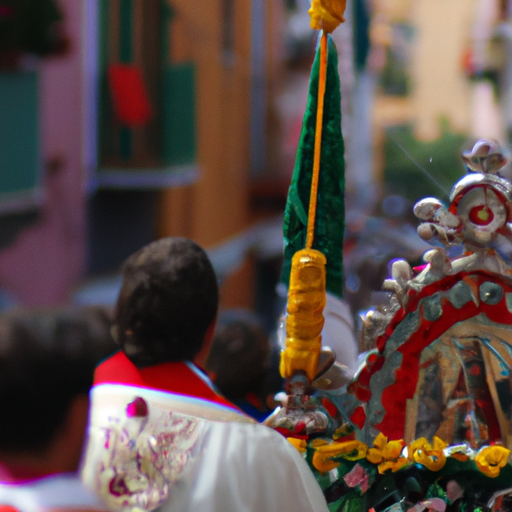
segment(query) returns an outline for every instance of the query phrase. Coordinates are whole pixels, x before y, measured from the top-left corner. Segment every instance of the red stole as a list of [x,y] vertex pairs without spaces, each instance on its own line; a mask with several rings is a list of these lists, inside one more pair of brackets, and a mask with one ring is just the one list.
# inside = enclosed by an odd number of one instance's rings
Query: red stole
[[207,377],[201,375],[201,371],[195,367],[191,368],[191,363],[179,362],[170,362],[140,369],[133,364],[122,351],[119,351],[99,365],[96,370],[94,380],[94,386],[103,384],[126,385],[167,392],[174,394],[201,399],[227,407],[243,414],[236,406],[223,397],[216,393],[209,383]]

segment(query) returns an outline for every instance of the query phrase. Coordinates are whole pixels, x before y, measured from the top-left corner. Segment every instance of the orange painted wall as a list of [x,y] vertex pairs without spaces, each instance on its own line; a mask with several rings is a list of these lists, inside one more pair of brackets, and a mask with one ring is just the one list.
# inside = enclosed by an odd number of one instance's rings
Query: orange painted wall
[[222,8],[220,0],[199,1],[193,0],[172,0],[176,14],[172,24],[171,58],[174,62],[193,60],[196,64],[198,166],[200,170],[199,182],[191,186],[167,190],[161,196],[160,234],[164,236],[177,234],[190,236],[206,247],[211,247],[244,230],[248,222],[250,85],[250,0],[234,0],[234,50],[231,61],[222,52]]

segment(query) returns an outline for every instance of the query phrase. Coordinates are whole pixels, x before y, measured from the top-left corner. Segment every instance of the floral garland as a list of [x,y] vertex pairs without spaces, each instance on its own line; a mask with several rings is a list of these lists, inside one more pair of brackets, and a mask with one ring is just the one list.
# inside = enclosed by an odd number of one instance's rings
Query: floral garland
[[[423,505],[433,499],[438,500],[435,509],[442,512],[455,501],[466,502],[465,506],[456,510],[485,512],[490,497],[497,492],[511,487],[512,464],[508,464],[511,451],[501,445],[495,444],[475,450],[465,444],[449,445],[436,436],[430,441],[424,437],[407,444],[402,440],[390,440],[383,434],[378,434],[371,447],[357,439],[343,426],[334,435],[332,440],[317,438],[309,441],[290,437],[289,441],[303,454],[315,473],[327,499],[331,511],[364,511],[387,502],[390,498],[382,489],[394,486],[395,508],[390,507],[390,511],[411,510],[418,512],[433,506]],[[411,503],[408,491],[401,488],[401,481],[415,479],[418,491],[417,496],[422,496],[418,503]],[[458,490],[453,492],[453,481]],[[500,476],[506,466],[506,473]],[[387,485],[380,485],[384,480]],[[372,487],[372,492],[366,492]]]
[[[451,446],[434,436],[432,445],[425,437],[418,439],[406,446],[403,440],[389,440],[381,432],[374,441],[373,447],[368,447],[365,443],[355,440],[337,442],[335,438],[331,444],[326,439],[314,439],[310,444],[315,450],[312,461],[313,466],[319,471],[323,473],[330,471],[341,464],[332,458],[341,458],[351,461],[360,460],[366,458],[370,463],[378,465],[378,470],[381,474],[390,469],[394,472],[411,463],[421,464],[431,471],[439,471],[445,466],[447,457],[453,457],[461,461],[474,460],[478,469],[487,476],[493,478],[500,474],[500,469],[506,465],[511,451],[500,445],[485,446],[476,452],[464,444]],[[288,438],[291,443],[302,452],[306,451],[307,441]]]

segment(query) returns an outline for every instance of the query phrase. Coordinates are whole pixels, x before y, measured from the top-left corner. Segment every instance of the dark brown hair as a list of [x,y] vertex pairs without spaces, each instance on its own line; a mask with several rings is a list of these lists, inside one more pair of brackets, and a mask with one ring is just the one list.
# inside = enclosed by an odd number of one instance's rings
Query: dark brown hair
[[217,325],[210,352],[206,365],[206,369],[216,374],[214,383],[229,400],[237,400],[244,399],[248,393],[254,393],[258,395],[262,393],[266,376],[269,371],[270,344],[266,333],[256,316],[246,310],[227,310],[219,315]]
[[165,362],[192,360],[200,351],[204,343],[205,334],[216,317],[218,305],[218,285],[214,270],[204,250],[190,239],[170,237],[156,241],[141,249],[127,260],[123,268],[123,282],[115,313],[115,326],[116,338],[129,359],[138,367],[150,366]]
[[111,320],[106,311],[100,308],[87,308],[69,307],[61,309],[32,311],[19,310],[2,314],[0,318],[0,451],[4,453],[35,453],[43,450],[49,446],[66,416],[74,398],[88,394],[92,385],[95,366],[117,349],[110,333]]

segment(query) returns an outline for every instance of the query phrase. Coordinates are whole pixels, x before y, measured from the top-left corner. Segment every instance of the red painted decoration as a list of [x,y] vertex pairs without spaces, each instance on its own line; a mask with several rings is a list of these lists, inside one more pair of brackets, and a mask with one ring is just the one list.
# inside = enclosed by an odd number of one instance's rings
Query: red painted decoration
[[[400,439],[404,436],[406,407],[407,400],[414,396],[418,380],[420,365],[419,361],[422,351],[456,323],[475,317],[483,312],[489,320],[498,324],[512,325],[512,314],[507,307],[504,297],[498,304],[493,305],[482,302],[478,306],[471,300],[459,310],[446,299],[442,301],[443,315],[437,321],[431,322],[422,317],[419,328],[397,349],[403,356],[401,366],[395,370],[395,381],[382,391],[381,400],[385,413],[383,419],[376,427],[385,435],[391,439]],[[470,273],[461,272],[426,286],[418,293],[411,297],[405,308],[399,310],[382,335],[377,340],[378,351],[382,354],[387,340],[407,314],[417,309],[422,299],[438,291],[451,289],[458,281],[464,281],[476,291],[483,282],[493,280],[493,273],[481,270]],[[371,397],[370,379],[383,366],[384,356],[380,354],[375,363],[363,369],[356,380],[350,384],[349,391],[354,393],[359,400],[367,403]],[[499,438],[499,426],[495,417],[483,400],[481,406],[484,411],[490,430],[489,434],[491,441]],[[366,416],[363,407],[358,407],[352,415],[351,421],[360,428],[365,424]],[[512,293],[512,286],[507,283],[501,283],[505,293]]]
[[492,211],[488,206],[484,205],[480,205],[472,208],[469,214],[469,220],[474,224],[478,225],[485,226],[490,224],[494,218],[494,215]]
[[350,419],[352,423],[361,429],[364,425],[366,419],[366,415],[364,410],[361,406],[356,408]]
[[323,406],[331,417],[334,417],[337,413],[338,412],[336,408],[332,402],[326,398],[322,398],[321,402]]

